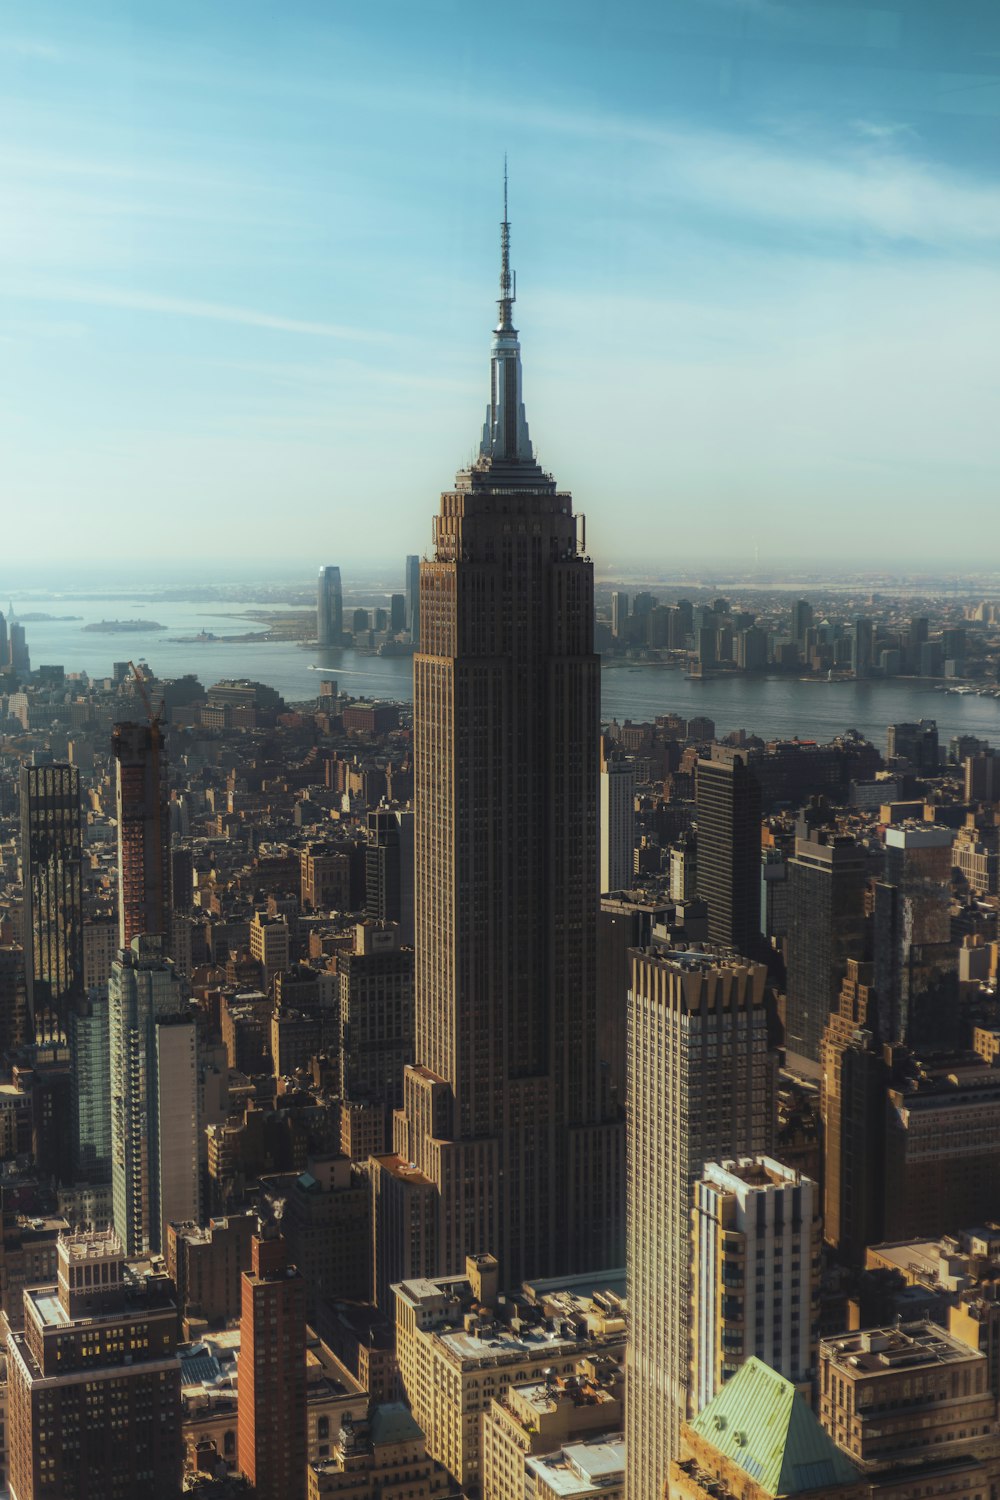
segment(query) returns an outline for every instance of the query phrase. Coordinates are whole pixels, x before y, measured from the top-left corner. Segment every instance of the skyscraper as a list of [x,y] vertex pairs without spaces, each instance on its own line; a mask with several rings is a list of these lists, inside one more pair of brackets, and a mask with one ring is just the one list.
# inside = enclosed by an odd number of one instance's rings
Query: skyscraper
[[156,717],[148,724],[125,722],[114,725],[111,745],[116,766],[117,841],[119,897],[118,949],[129,949],[133,939],[141,934],[161,937],[169,948],[171,868],[170,863],[170,824],[167,758],[160,721]]
[[871,675],[874,659],[875,626],[870,618],[859,617],[854,622],[851,646],[851,667],[856,678],[864,678]]
[[343,629],[343,602],[340,570],[338,566],[323,566],[319,571],[317,606],[317,639],[320,647],[338,647],[342,645]]
[[303,1500],[306,1486],[306,1352],[305,1287],[302,1275],[287,1263],[286,1243],[272,1226],[251,1240],[251,1270],[242,1272],[241,1335],[238,1388],[238,1461],[240,1471],[249,1479],[259,1500]]
[[138,937],[113,965],[109,986],[113,1221],[128,1256],[164,1250],[166,1223],[198,1218],[198,1092],[196,1027],[172,963],[163,957],[161,939]]
[[68,1034],[71,1061],[74,1170],[78,1180],[104,1184],[110,1180],[111,1164],[110,1044],[108,987],[103,984],[94,986],[70,1008],[68,1022]]
[[408,555],[406,559],[405,574],[406,624],[414,648],[419,650],[420,638],[420,611],[419,602],[420,580],[420,560],[418,555]]
[[867,939],[865,896],[868,880],[867,852],[852,836],[822,829],[811,831],[809,838],[796,837],[794,857],[789,860],[789,935],[786,1018],[786,1046],[808,1070],[818,1075],[821,1043],[825,1027],[836,1005],[849,960],[864,960]]
[[21,767],[21,853],[24,881],[24,934],[26,986],[30,1024],[36,1037],[51,1039],[65,1034],[70,1004],[82,994],[83,952],[82,869],[82,826],[79,771],[70,765],[53,764]]
[[692,1209],[695,1182],[709,1160],[770,1153],[774,1136],[776,1067],[769,1049],[764,966],[702,953],[659,955],[653,950],[635,951],[629,1000],[628,1179],[628,1271],[630,1332],[627,1350],[627,1494],[630,1500],[656,1500],[662,1493],[671,1458],[677,1456],[680,1425],[690,1413],[692,1297]]
[[0,612],[0,672],[8,665],[9,655],[9,643],[7,621],[1,609]]
[[761,791],[746,755],[732,753],[698,761],[696,772],[697,836],[697,887],[699,896],[708,902],[708,930],[711,943],[734,947],[748,955],[754,955],[760,942],[760,899]]
[[148,1496],[150,1500],[170,1500],[181,1493],[182,1459],[180,1365],[177,1355],[177,1312],[162,1277],[151,1276],[142,1291],[126,1276],[123,1249],[113,1231],[78,1233],[59,1237],[56,1284],[34,1285],[24,1291],[23,1332],[12,1332],[3,1320],[7,1355],[7,1421],[11,1496],[45,1500],[88,1500],[94,1496]]
[[421,651],[414,660],[417,1065],[408,1069],[394,1136],[396,1155],[433,1184],[437,1203],[440,1274],[458,1273],[468,1252],[493,1251],[506,1282],[620,1263],[623,1130],[599,1058],[596,985],[598,660],[593,651],[593,569],[581,545],[570,498],[534,460],[522,398],[520,346],[512,320],[514,297],[506,210],[501,239],[500,314],[492,345],[491,392],[478,458],[444,495],[434,527],[435,557],[420,566]]
[[600,755],[600,892],[632,889],[633,882],[635,827],[635,765],[623,753],[612,748],[606,736],[602,736]]

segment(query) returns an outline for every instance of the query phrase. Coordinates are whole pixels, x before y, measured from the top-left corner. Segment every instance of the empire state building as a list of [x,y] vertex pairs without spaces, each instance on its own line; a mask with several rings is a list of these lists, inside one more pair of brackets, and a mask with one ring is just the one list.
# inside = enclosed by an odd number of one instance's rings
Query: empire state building
[[[498,322],[492,340],[490,397],[478,457],[443,495],[434,525],[434,555],[420,569],[421,650],[414,660],[416,991],[416,1065],[408,1069],[394,1136],[397,1198],[388,1219],[396,1223],[400,1275],[460,1272],[468,1253],[495,1253],[504,1284],[623,1263],[623,1129],[599,1051],[595,971],[598,814],[599,661],[593,650],[593,568],[582,547],[571,499],[535,461],[524,406],[505,192]],[[407,1182],[420,1195],[422,1208],[405,1207]],[[411,1249],[418,1216],[421,1255]]]

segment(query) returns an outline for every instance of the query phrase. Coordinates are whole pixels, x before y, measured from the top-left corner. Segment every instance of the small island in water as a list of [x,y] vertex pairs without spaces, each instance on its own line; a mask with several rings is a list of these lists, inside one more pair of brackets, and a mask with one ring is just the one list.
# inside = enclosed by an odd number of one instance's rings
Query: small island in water
[[161,623],[151,620],[134,619],[130,620],[116,620],[110,621],[106,620],[82,626],[85,632],[118,634],[133,633],[152,630],[163,630],[168,628]]

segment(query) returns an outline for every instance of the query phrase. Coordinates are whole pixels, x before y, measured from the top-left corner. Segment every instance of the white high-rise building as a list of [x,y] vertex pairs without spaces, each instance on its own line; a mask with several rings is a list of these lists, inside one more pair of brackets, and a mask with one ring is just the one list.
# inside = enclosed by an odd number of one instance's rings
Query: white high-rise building
[[769,1152],[774,1138],[776,1061],[769,1049],[765,967],[750,961],[701,951],[664,954],[634,949],[628,1012],[627,1202],[627,1256],[629,1299],[629,1336],[626,1359],[627,1500],[655,1500],[662,1495],[671,1459],[678,1455],[680,1426],[691,1410],[692,1208],[694,1185],[709,1160]]
[[112,1181],[114,1224],[128,1257],[163,1250],[165,1222],[198,1218],[198,1104],[196,1032],[183,985],[171,961],[163,957],[161,938],[137,937],[115,962],[109,982]]
[[633,764],[619,751],[613,749],[602,735],[600,761],[600,893],[631,889],[634,882],[635,802],[635,773]]
[[694,1298],[692,1412],[699,1413],[747,1360],[754,1355],[786,1378],[810,1400],[817,1356],[819,1280],[822,1225],[818,1185],[812,1179],[768,1156],[709,1163],[695,1186],[693,1225]]

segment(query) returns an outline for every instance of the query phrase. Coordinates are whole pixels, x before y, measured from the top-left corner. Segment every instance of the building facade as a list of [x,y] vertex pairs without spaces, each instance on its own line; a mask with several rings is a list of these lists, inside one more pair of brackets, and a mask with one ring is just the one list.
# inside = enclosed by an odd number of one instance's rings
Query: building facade
[[838,835],[824,828],[795,839],[795,856],[788,861],[789,899],[789,932],[785,1045],[798,1064],[817,1069],[824,1029],[837,1003],[848,960],[864,960],[866,939],[865,896],[868,879],[867,853],[850,835]]
[[635,830],[635,765],[621,753],[610,748],[602,735],[600,761],[600,892],[632,889],[633,882]]

